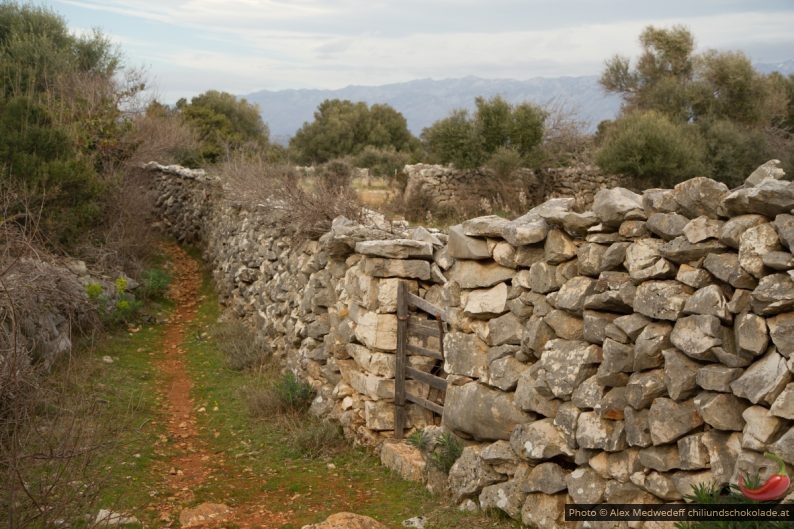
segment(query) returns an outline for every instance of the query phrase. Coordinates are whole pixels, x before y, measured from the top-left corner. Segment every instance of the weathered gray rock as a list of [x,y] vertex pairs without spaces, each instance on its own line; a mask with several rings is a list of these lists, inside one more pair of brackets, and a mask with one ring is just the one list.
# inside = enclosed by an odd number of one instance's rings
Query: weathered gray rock
[[483,488],[479,496],[479,502],[481,510],[493,510],[498,509],[504,512],[510,517],[515,519],[520,517],[522,507],[523,507],[527,494],[521,490],[521,483],[517,480],[511,480],[487,486]]
[[714,476],[716,487],[722,487],[728,485],[731,481],[732,476],[736,463],[738,457],[741,452],[741,434],[737,432],[731,433],[715,430],[711,430],[704,433],[702,441],[709,453],[710,469]]
[[433,255],[433,248],[432,244],[409,239],[394,239],[390,240],[360,241],[356,243],[355,248],[356,253],[369,256],[389,258],[390,259],[400,259],[423,258],[431,259]]
[[715,360],[714,354],[710,349],[723,344],[723,330],[718,317],[706,315],[695,315],[682,318],[677,321],[670,336],[672,344],[687,355],[698,360]]
[[681,352],[675,349],[668,349],[663,351],[664,359],[665,384],[667,388],[668,394],[673,400],[681,400],[689,397],[693,395],[697,389],[696,378],[701,365],[691,359]]
[[526,364],[521,363],[514,356],[509,356],[492,361],[489,365],[488,384],[504,391],[511,391],[515,389],[519,378],[522,372],[527,368]]
[[626,388],[626,400],[629,405],[638,410],[649,407],[655,398],[667,395],[667,388],[664,381],[664,372],[661,368],[655,370],[633,373],[629,378]]
[[605,493],[605,497],[606,503],[619,503],[638,504],[657,503],[661,500],[659,500],[632,483],[613,480],[608,482]]
[[625,386],[629,376],[625,373],[631,372],[634,361],[634,350],[630,345],[621,343],[611,339],[605,339],[603,346],[603,360],[598,368],[597,375],[597,379],[600,384],[607,386]]
[[743,269],[757,278],[763,277],[765,270],[762,256],[770,252],[776,251],[781,249],[780,241],[776,231],[771,223],[765,223],[747,229],[740,237],[739,258],[739,262]]
[[649,414],[649,409],[636,410],[631,407],[627,407],[624,411],[624,425],[626,432],[627,443],[631,446],[636,447],[646,447],[652,445],[649,422],[648,418]]
[[598,383],[596,376],[591,376],[576,387],[571,397],[571,401],[580,409],[594,409],[601,401],[605,392],[605,388]]
[[690,218],[704,216],[717,219],[719,210],[725,196],[728,192],[728,188],[725,184],[703,177],[697,177],[678,184],[674,187],[672,195],[674,200],[681,206],[681,213]]
[[790,251],[794,251],[794,216],[787,213],[776,215],[774,222],[774,226],[782,242]]
[[620,224],[618,232],[621,237],[633,239],[650,236],[650,233],[646,227],[644,220],[626,220]]
[[479,492],[485,486],[501,481],[503,477],[484,464],[480,456],[483,447],[474,445],[465,447],[457,461],[450,467],[448,482],[449,490],[456,502],[460,501]]
[[514,246],[518,246],[532,244],[543,241],[547,236],[549,229],[549,225],[546,220],[538,216],[528,214],[512,221],[508,223],[503,232],[504,239]]
[[542,261],[545,257],[545,250],[543,244],[537,244],[535,245],[526,245],[518,247],[517,246],[515,260],[516,266],[528,268],[534,263]]
[[601,350],[596,346],[583,342],[570,341],[557,339],[550,341],[543,350],[540,362],[546,373],[545,379],[548,386],[553,395],[559,398],[567,398],[571,396],[574,389],[586,379],[593,375],[595,371],[594,365],[601,361]]
[[738,189],[728,194],[724,200],[724,211],[729,216],[733,216],[745,214],[759,214],[773,219],[778,214],[787,213],[794,209],[794,185],[790,182],[771,179],[765,179],[753,187]]
[[677,491],[684,497],[692,494],[693,487],[704,486],[713,486],[715,479],[714,474],[709,470],[703,470],[705,471],[693,472],[689,472],[685,471],[677,472],[672,475],[673,482]]
[[777,271],[786,271],[794,268],[794,255],[788,252],[780,251],[772,251],[768,253],[761,255],[763,265]]
[[529,423],[521,424],[514,429],[510,438],[511,447],[520,456],[527,459],[538,460],[548,459],[560,455],[572,456],[574,452],[568,445],[562,433],[555,427],[551,418],[547,418]]
[[460,386],[449,385],[447,391],[445,401],[443,420],[446,427],[453,431],[464,433],[476,439],[487,440],[509,439],[511,433],[516,425],[531,421],[533,417],[519,409],[515,404],[511,394],[488,388],[475,382],[471,382]]
[[606,337],[606,326],[616,319],[618,316],[617,314],[587,310],[583,314],[583,339],[588,342],[601,345]]
[[513,313],[507,313],[500,317],[492,319],[488,322],[488,345],[495,346],[506,344],[512,344],[516,345],[521,343],[523,337],[524,327],[518,318]]
[[729,284],[735,288],[746,289],[753,289],[758,283],[756,279],[743,269],[740,265],[738,255],[731,253],[725,253],[721,254],[711,254],[707,256],[703,263],[704,268],[720,280]]
[[499,265],[510,268],[517,268],[516,257],[517,252],[515,247],[504,241],[499,241],[494,247],[491,253],[493,260],[497,262]]
[[648,189],[643,192],[643,206],[646,212],[650,214],[658,212],[676,212],[679,208],[679,204],[673,199],[673,190],[669,189],[665,189],[651,188],[653,189]]
[[462,289],[486,288],[511,279],[516,272],[510,268],[504,267],[494,263],[481,264],[480,262],[462,260],[456,262],[447,272],[448,280],[457,282]]
[[546,417],[555,417],[562,401],[556,399],[547,386],[545,378],[546,372],[536,363],[522,373],[518,380],[514,400],[517,406],[526,411],[534,412]]
[[378,314],[374,312],[367,311],[363,311],[357,319],[354,333],[359,342],[373,349],[377,349],[383,351],[392,351],[396,350],[397,335],[397,319],[395,314]]
[[674,267],[668,262],[662,259],[661,254],[661,249],[665,242],[656,239],[644,238],[635,241],[626,249],[625,266],[628,270],[632,279],[640,281],[641,280],[667,278],[674,273]]
[[[614,321],[615,325],[619,328],[632,340],[636,340],[643,330],[652,321],[643,315],[634,313],[629,315],[619,317]],[[670,325],[670,330],[673,328]]]
[[597,287],[596,281],[590,278],[582,276],[576,276],[565,283],[559,290],[556,301],[557,307],[575,314],[581,315],[583,310],[585,299],[596,291]]
[[423,482],[426,466],[426,462],[420,450],[414,446],[401,442],[385,442],[382,446],[380,452],[381,463],[386,467],[394,471],[404,479],[410,481],[419,482]]
[[[502,238],[503,231],[506,228],[510,221],[496,215],[488,215],[466,220],[460,226],[461,232],[467,236],[477,237]],[[453,230],[450,227],[450,239]]]
[[697,385],[705,390],[724,392],[726,393],[730,392],[730,383],[739,377],[743,371],[741,368],[733,368],[717,364],[712,364],[701,367],[697,372],[696,379]]
[[545,261],[554,264],[558,264],[567,261],[576,256],[577,248],[576,244],[572,241],[570,237],[560,230],[553,229],[548,232],[545,242]]
[[684,229],[690,221],[689,219],[677,213],[653,213],[647,219],[646,226],[651,232],[665,240],[671,240],[684,234]]
[[558,406],[553,423],[563,435],[569,447],[573,449],[577,448],[575,436],[578,422],[578,418],[581,412],[572,402],[568,401],[562,403]]
[[777,455],[791,465],[794,465],[794,428],[791,428],[786,432],[776,441],[770,445],[769,450]]
[[486,378],[488,367],[488,345],[476,335],[458,332],[449,332],[444,335],[444,349],[445,353],[444,364],[444,371],[451,374],[460,375],[475,378]]
[[456,259],[488,259],[492,257],[485,239],[471,237],[465,233],[464,225],[456,225],[449,228],[449,236],[447,248],[449,255]]
[[575,503],[590,504],[595,504],[603,501],[606,484],[606,480],[600,476],[593,469],[586,467],[579,467],[566,476],[566,483],[568,492]]
[[587,411],[580,414],[578,420],[576,434],[576,440],[579,447],[613,452],[625,449],[627,446],[623,421],[609,420],[601,417],[599,413]]
[[679,264],[688,263],[694,261],[711,254],[715,254],[727,251],[727,248],[719,241],[710,239],[699,243],[691,243],[683,236],[674,239],[664,244],[661,249],[661,255],[673,262]]
[[546,462],[533,467],[526,478],[521,485],[523,492],[542,492],[548,494],[552,494],[563,491],[567,489],[567,485],[566,481],[567,473],[560,465],[550,462]]
[[699,289],[707,286],[713,282],[713,277],[707,270],[696,268],[686,264],[681,264],[676,275],[676,280],[688,286]]
[[656,445],[665,444],[676,440],[692,430],[703,424],[703,420],[696,408],[692,400],[677,402],[671,399],[662,397],[657,399],[652,403],[648,417],[652,442]]
[[721,288],[716,285],[709,285],[696,291],[687,301],[683,310],[685,314],[708,315],[716,316],[725,322],[730,322],[732,317],[727,307],[727,301]]
[[530,493],[527,497],[521,513],[521,521],[526,526],[541,529],[565,529],[568,523],[564,521],[564,506],[567,501],[567,495],[562,493],[553,495],[549,495],[542,493]]
[[705,423],[718,430],[737,431],[741,431],[744,426],[744,420],[741,414],[748,405],[743,401],[732,394],[711,392],[702,392],[694,398],[695,406],[702,417]]
[[558,337],[568,340],[583,340],[583,320],[572,315],[564,311],[554,309],[543,319],[553,330]]
[[607,250],[607,246],[591,243],[584,243],[577,250],[577,258],[579,274],[596,278],[601,271],[602,259]]
[[765,451],[767,446],[783,429],[786,423],[780,418],[776,416],[767,408],[760,406],[750,406],[743,411],[742,416],[745,422],[742,439],[742,447],[745,448],[760,451]]
[[595,409],[603,419],[616,420],[623,420],[624,416],[624,410],[627,405],[626,392],[626,387],[613,387],[605,394],[602,400]]
[[777,348],[779,353],[788,359],[794,356],[794,312],[788,312],[772,317],[765,321],[768,325],[771,339]]
[[[672,479],[669,475],[654,471],[652,471],[647,474],[641,472],[637,472],[631,475],[631,481],[637,486],[659,498],[670,501],[681,500],[682,496],[677,490]],[[654,523],[659,524],[660,527],[665,527],[664,522],[659,521]]]
[[604,272],[605,271],[615,270],[621,266],[625,259],[625,253],[630,243],[626,242],[615,242],[608,247],[602,258],[601,262],[600,271]]
[[752,294],[752,301],[751,303],[754,313],[766,316],[788,311],[794,309],[794,278],[786,274],[773,274],[762,277]]
[[560,288],[563,283],[557,279],[556,266],[543,262],[537,262],[532,265],[529,271],[528,282],[529,286],[534,292],[544,294],[554,291]]
[[775,400],[770,409],[771,414],[775,416],[791,420],[794,420],[794,383],[789,383]]
[[642,209],[642,196],[624,188],[617,187],[612,189],[602,189],[595,196],[592,210],[602,223],[609,226],[619,226],[629,212],[636,209]]
[[507,302],[508,289],[506,283],[500,283],[489,289],[480,289],[469,292],[468,297],[464,311],[464,315],[476,318],[486,318],[496,316],[503,314],[508,311]]
[[525,329],[524,336],[522,343],[522,347],[529,352],[535,353],[538,358],[546,343],[557,337],[552,328],[539,316],[533,315],[529,320]]
[[769,338],[767,331],[767,324],[764,318],[748,312],[744,312],[736,317],[734,325],[735,341],[736,345],[741,351],[745,351],[755,356],[763,354],[767,349]]
[[752,215],[743,215],[730,218],[723,226],[720,233],[719,240],[726,245],[736,249],[740,248],[740,239],[742,234],[747,230],[755,226],[768,222],[767,218],[761,215],[750,214]]
[[772,179],[781,180],[785,178],[785,171],[780,166],[782,161],[775,159],[766,162],[753,171],[745,181],[745,184],[749,186],[753,186],[757,185],[766,179]]
[[704,216],[700,216],[688,222],[683,230],[683,234],[690,243],[698,243],[710,239],[718,239],[720,235],[724,222]]
[[364,273],[374,277],[396,277],[412,279],[429,280],[431,276],[429,262],[420,260],[387,259],[375,257],[367,257],[364,262]]
[[743,374],[729,385],[736,396],[742,397],[755,404],[763,403],[770,406],[791,380],[792,374],[788,369],[784,358],[772,348],[767,354],[747,368]]
[[[644,448],[639,451],[639,459],[643,466],[652,469],[659,471],[664,472],[674,469],[678,469],[682,468],[681,460],[678,447],[674,444],[659,446],[655,446]],[[683,440],[679,438],[679,442]]]
[[652,318],[676,321],[681,315],[685,304],[693,292],[691,288],[674,281],[647,281],[639,286],[636,290],[634,308],[636,312]]
[[681,438],[677,441],[678,452],[680,460],[680,465],[678,468],[685,470],[695,470],[709,468],[709,456],[707,447],[704,445],[703,440],[704,433],[701,432]]
[[541,216],[546,219],[549,224],[562,228],[569,234],[573,236],[581,237],[586,235],[589,228],[599,223],[599,221],[595,214],[589,210],[582,213],[558,209],[547,212],[542,212]]

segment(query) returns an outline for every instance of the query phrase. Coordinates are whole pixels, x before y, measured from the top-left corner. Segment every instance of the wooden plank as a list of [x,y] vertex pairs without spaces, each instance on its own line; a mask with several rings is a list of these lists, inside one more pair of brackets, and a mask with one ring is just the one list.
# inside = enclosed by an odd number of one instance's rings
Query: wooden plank
[[444,379],[431,374],[416,369],[411,367],[406,367],[406,375],[415,380],[427,384],[432,387],[446,392],[447,386],[447,381]]
[[[434,320],[424,320],[410,319],[408,327],[409,334],[422,336],[438,338],[440,337],[440,333],[437,322]],[[424,323],[417,323],[421,321]]]
[[419,297],[406,291],[406,299],[409,305],[424,311],[433,316],[444,321],[448,319],[445,311],[442,309]]
[[[418,346],[411,344],[406,344],[405,349],[409,352],[419,355],[437,359],[438,360],[443,360],[443,356],[440,352],[428,349]],[[398,325],[398,332],[399,330],[399,323]]]
[[443,407],[435,403],[420,397],[407,393],[406,396],[407,400],[414,403],[439,415],[443,415]]
[[395,411],[394,415],[395,419],[395,435],[396,439],[402,439],[404,432],[406,421],[406,412],[405,407],[406,399],[405,376],[405,370],[407,362],[407,339],[408,307],[406,297],[407,290],[405,283],[401,281],[398,285],[397,314],[398,315],[397,344],[395,372],[395,393],[394,397]]

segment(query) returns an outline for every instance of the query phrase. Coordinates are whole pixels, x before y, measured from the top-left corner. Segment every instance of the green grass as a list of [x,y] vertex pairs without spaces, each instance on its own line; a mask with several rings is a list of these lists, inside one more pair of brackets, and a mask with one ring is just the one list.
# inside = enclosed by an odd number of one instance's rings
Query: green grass
[[[400,527],[403,520],[420,515],[428,516],[428,528],[453,528],[515,527],[516,523],[499,516],[463,513],[429,494],[422,485],[406,481],[382,466],[373,454],[349,445],[330,456],[312,459],[306,458],[291,445],[290,435],[279,418],[252,419],[247,409],[245,390],[252,385],[267,383],[260,373],[235,371],[229,368],[211,336],[212,327],[218,316],[218,304],[206,278],[202,291],[203,299],[186,345],[188,368],[195,382],[194,391],[194,405],[207,409],[199,418],[205,441],[223,462],[224,472],[229,475],[250,477],[238,486],[221,480],[207,482],[197,496],[197,501],[219,501],[231,506],[252,501],[265,494],[271,509],[290,513],[290,523],[282,527],[298,527],[322,520],[335,512],[350,511],[370,516],[391,527]],[[257,482],[257,487],[245,487],[245,481]]]

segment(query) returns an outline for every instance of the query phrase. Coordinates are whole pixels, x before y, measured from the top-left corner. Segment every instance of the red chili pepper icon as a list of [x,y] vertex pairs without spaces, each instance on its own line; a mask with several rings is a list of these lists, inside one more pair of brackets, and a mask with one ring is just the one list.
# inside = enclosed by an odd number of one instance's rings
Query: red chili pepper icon
[[739,487],[743,495],[751,500],[760,501],[766,501],[775,500],[781,497],[788,490],[790,483],[790,479],[787,474],[784,461],[779,457],[771,453],[767,452],[763,454],[779,463],[779,472],[773,475],[762,485],[754,489],[746,489],[743,484],[742,475],[739,476]]

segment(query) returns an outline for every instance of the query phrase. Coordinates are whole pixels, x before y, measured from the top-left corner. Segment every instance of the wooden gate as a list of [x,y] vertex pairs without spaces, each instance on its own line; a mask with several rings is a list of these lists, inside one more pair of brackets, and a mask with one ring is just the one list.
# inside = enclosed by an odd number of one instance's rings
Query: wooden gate
[[[443,343],[444,339],[444,325],[448,317],[444,310],[409,292],[405,283],[401,281],[398,286],[397,314],[398,322],[396,367],[395,378],[395,438],[402,439],[406,423],[406,403],[410,402],[439,415],[443,415],[443,404],[409,393],[406,389],[406,379],[410,379],[423,383],[440,392],[440,399],[442,403],[447,387],[447,380],[429,372],[422,371],[411,366],[409,360],[410,355],[428,357],[436,360],[433,371],[439,372],[443,369],[444,355]],[[438,338],[438,351],[411,343],[411,337],[420,338]],[[417,309],[433,317],[435,321],[411,316],[410,308]]]

